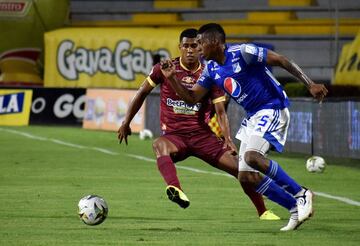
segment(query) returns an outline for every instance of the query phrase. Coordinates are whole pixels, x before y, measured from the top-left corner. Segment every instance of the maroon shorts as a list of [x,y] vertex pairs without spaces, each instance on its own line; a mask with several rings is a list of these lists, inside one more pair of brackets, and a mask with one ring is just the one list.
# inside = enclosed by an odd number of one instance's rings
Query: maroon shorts
[[172,133],[161,136],[164,137],[173,143],[177,147],[178,151],[177,153],[171,155],[172,160],[175,162],[182,161],[190,156],[194,156],[199,158],[213,166],[217,166],[220,158],[229,148],[223,148],[224,141],[218,138],[209,128],[197,130],[191,133],[184,134]]

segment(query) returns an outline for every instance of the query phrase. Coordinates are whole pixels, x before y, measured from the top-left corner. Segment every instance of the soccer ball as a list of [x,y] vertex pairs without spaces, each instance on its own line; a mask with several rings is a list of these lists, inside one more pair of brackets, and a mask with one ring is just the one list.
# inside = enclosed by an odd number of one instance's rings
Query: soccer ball
[[144,129],[140,131],[139,134],[139,138],[142,140],[149,139],[153,138],[153,133],[148,129]]
[[102,223],[106,218],[108,214],[108,206],[104,199],[102,197],[95,195],[88,195],[80,199],[78,206],[78,213],[80,218],[85,224],[90,225],[97,225]]
[[323,172],[326,166],[326,162],[325,161],[322,157],[318,156],[311,156],[306,162],[306,169],[310,172],[315,172],[319,173]]

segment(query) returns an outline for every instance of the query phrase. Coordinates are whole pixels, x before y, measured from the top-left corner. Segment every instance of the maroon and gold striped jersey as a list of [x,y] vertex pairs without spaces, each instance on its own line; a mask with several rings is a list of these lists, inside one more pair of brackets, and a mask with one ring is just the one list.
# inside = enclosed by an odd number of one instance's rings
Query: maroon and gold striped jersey
[[[206,122],[206,117],[208,117],[212,108],[212,104],[221,101],[225,101],[224,92],[217,87],[212,87],[207,95],[199,102],[195,104],[188,104],[181,99],[172,88],[169,81],[163,76],[160,68],[160,64],[156,64],[147,78],[147,81],[154,87],[160,84],[160,123],[162,134],[175,133],[185,134],[196,131],[198,129],[208,127]],[[181,62],[180,57],[173,60],[176,70],[176,76],[186,88],[190,89],[196,84],[198,77],[202,74],[203,65],[199,64],[198,69],[194,72],[187,69]]]

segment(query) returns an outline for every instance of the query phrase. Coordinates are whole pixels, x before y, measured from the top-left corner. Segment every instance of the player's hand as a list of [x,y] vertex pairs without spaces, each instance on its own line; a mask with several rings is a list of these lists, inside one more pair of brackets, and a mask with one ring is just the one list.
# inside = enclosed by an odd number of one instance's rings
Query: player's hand
[[175,65],[170,61],[172,60],[164,60],[160,62],[161,72],[162,70],[163,75],[167,78],[169,78],[175,75],[176,71],[175,69]]
[[127,124],[123,122],[121,126],[120,127],[117,132],[118,134],[119,144],[121,144],[124,139],[126,144],[127,146],[128,144],[127,138],[130,134],[131,136],[131,129],[129,125],[130,124]]
[[318,101],[322,102],[322,101],[326,95],[327,95],[328,91],[324,85],[322,84],[316,84],[314,83],[310,85],[309,90],[312,96],[318,100]]
[[236,156],[238,154],[237,152],[237,148],[235,144],[233,143],[231,139],[225,139],[224,144],[224,148],[229,148],[231,152],[232,155]]

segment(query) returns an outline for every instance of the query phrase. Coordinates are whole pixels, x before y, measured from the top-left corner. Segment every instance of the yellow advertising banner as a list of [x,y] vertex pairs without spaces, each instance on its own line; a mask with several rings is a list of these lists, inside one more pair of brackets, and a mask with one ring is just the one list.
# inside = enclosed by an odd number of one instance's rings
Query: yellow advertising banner
[[139,88],[144,79],[147,77],[153,65],[153,55],[157,54],[164,58],[176,57],[178,54],[179,30],[168,30],[153,28],[68,28],[45,33],[45,70],[44,83],[45,87],[71,87],[94,88],[125,88],[130,89]]
[[[83,128],[88,129],[99,129],[106,130],[117,131],[121,124],[124,119],[129,104],[137,92],[134,90],[121,90],[99,89],[88,89],[86,93],[86,98],[85,114],[83,122]],[[131,124],[131,128],[133,132],[138,132],[144,128],[145,120],[145,103],[140,109],[133,119]]]
[[356,37],[354,41],[343,46],[341,54],[336,71],[335,78],[335,84],[358,85],[360,86],[360,31]]
[[11,126],[17,126],[28,125],[30,113],[32,97],[32,90],[8,90],[4,89],[0,91],[0,125]]

